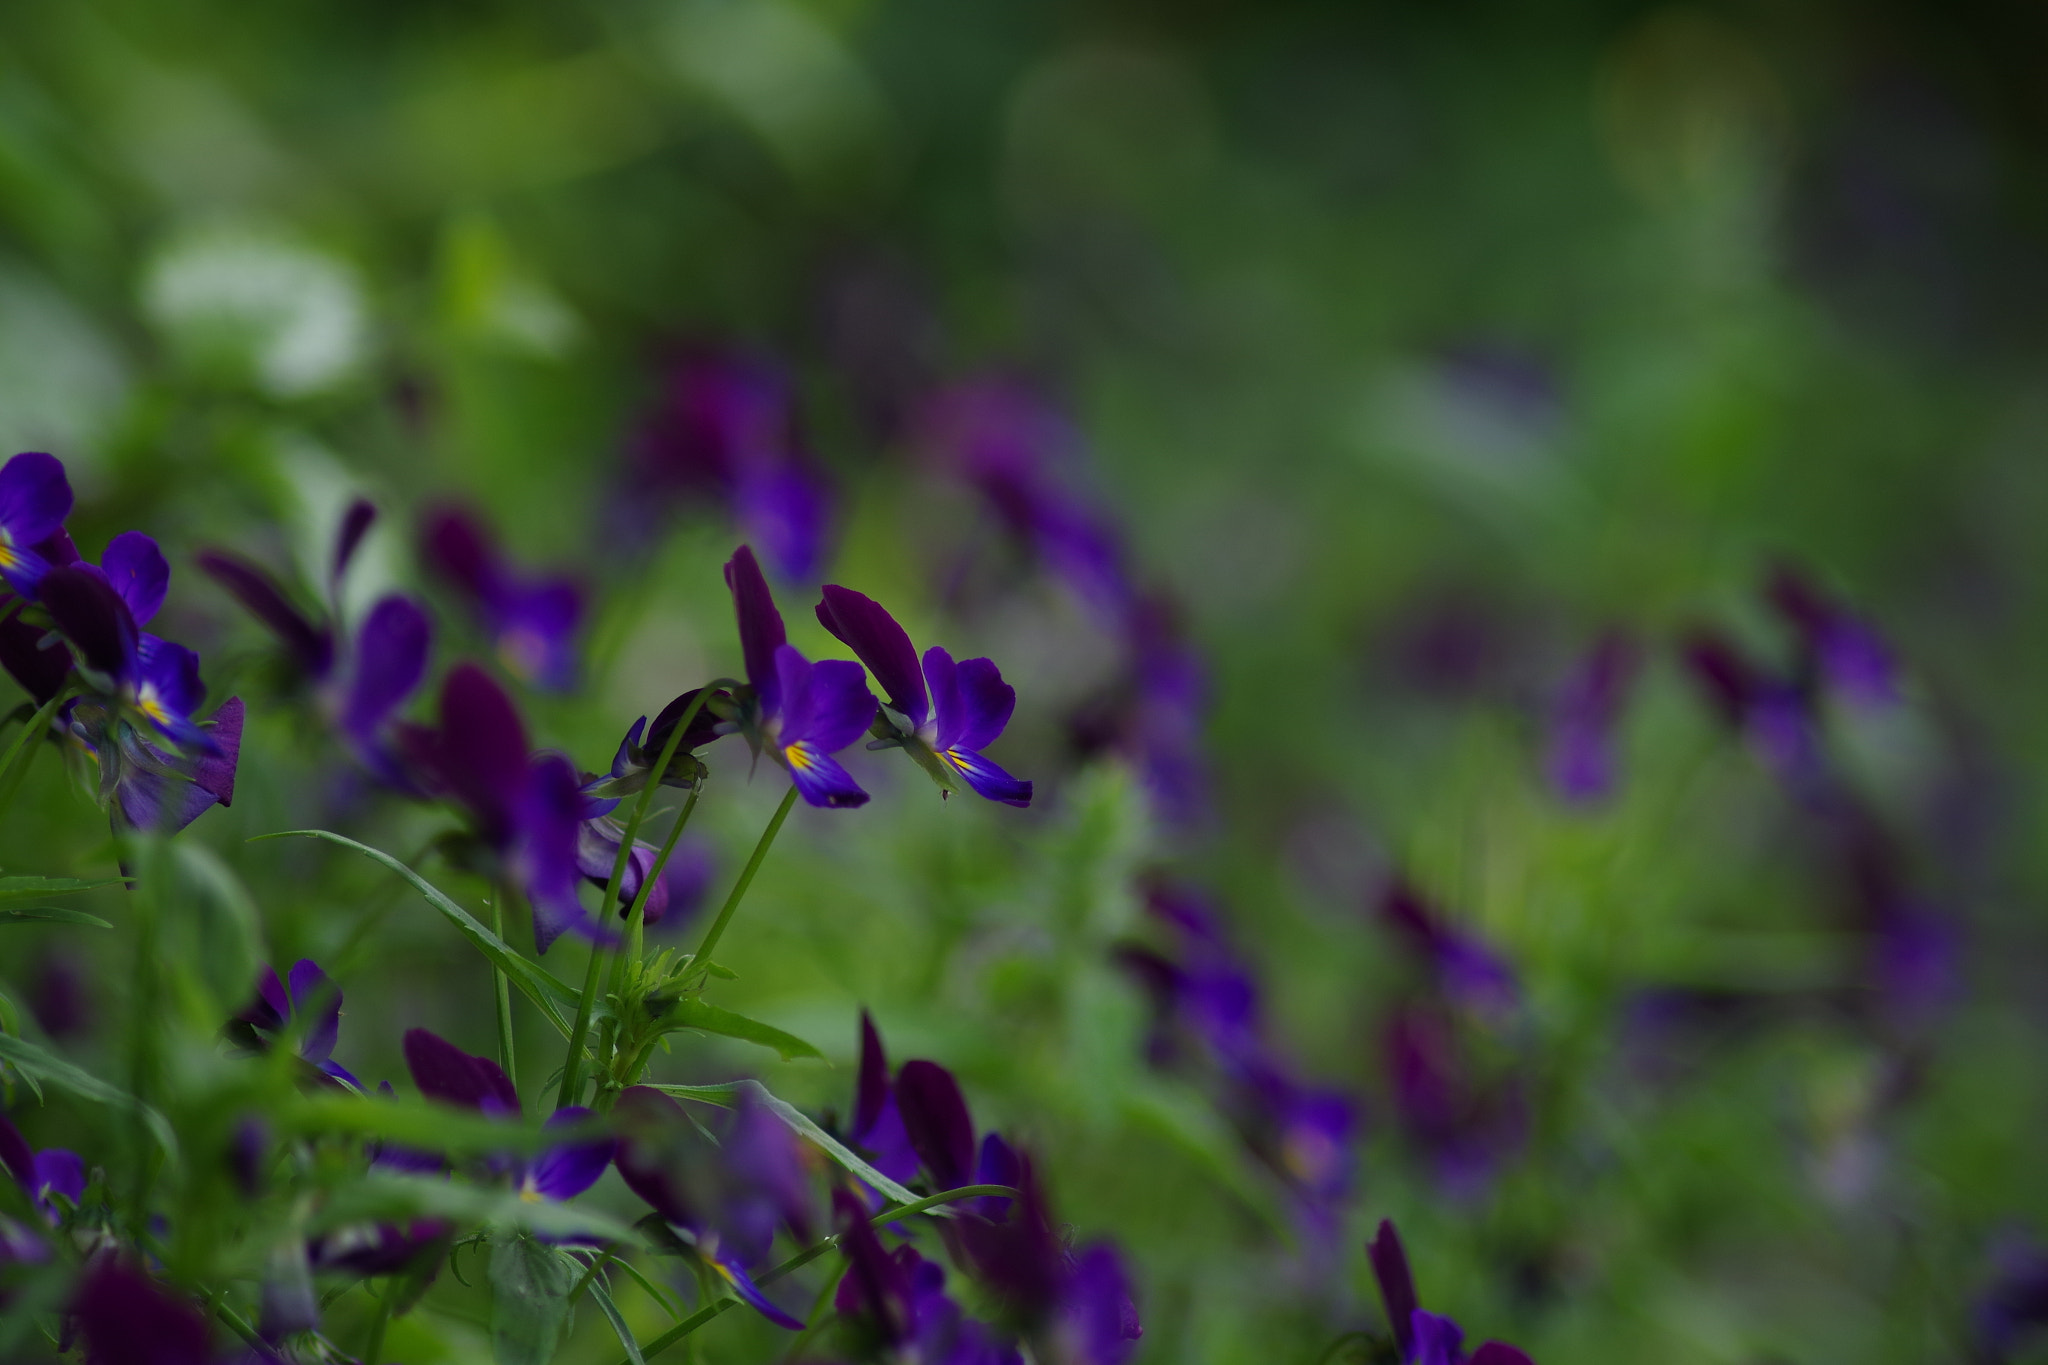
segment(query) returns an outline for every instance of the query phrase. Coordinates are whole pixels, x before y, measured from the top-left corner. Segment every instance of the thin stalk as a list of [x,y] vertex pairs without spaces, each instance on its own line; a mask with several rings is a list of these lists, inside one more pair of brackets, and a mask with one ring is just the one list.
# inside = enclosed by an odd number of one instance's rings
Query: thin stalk
[[807,1325],[794,1340],[783,1358],[784,1365],[791,1365],[799,1359],[803,1352],[831,1318],[829,1312],[838,1286],[846,1274],[849,1263],[842,1260],[832,1273],[827,1276],[806,1319]]
[[362,1354],[363,1365],[378,1365],[378,1359],[381,1355],[392,1307],[392,1288],[387,1286],[386,1293],[377,1296],[377,1309],[371,1321]]
[[148,875],[132,900],[136,913],[136,953],[130,1021],[130,1092],[135,1102],[132,1138],[136,1165],[129,1197],[130,1228],[138,1238],[147,1232],[152,1153],[146,1119],[148,1084],[155,1057],[154,1041],[159,1025],[154,1016],[157,979],[156,936],[161,845],[153,839],[141,846],[142,857],[138,860]]
[[[516,1082],[516,1063],[509,981],[502,969],[494,964],[492,969],[497,1023],[499,1062],[507,1077]],[[502,941],[504,935],[504,902],[511,894],[508,886],[500,884],[492,898],[494,931]]]
[[794,804],[799,792],[793,783],[766,827],[751,856],[720,911],[694,955],[694,964],[699,967],[710,960],[710,954],[717,945]]
[[[984,1196],[1017,1197],[1019,1192],[1012,1187],[997,1185],[975,1185],[942,1192],[911,1203],[886,1209],[870,1220],[870,1226],[880,1229],[900,1219],[967,1198]],[[641,1348],[644,1360],[683,1340],[740,1301],[733,1298],[722,1298],[705,1306]],[[756,1283],[765,1286],[786,1276],[837,1246],[841,1238],[835,1234],[799,1252],[757,1278]],[[630,1360],[621,1360],[618,1365],[631,1365]]]
[[28,719],[0,757],[0,813],[4,813],[25,778],[37,751],[32,748],[24,748],[46,733],[56,712],[70,693],[70,687],[64,687]]
[[[715,687],[728,680],[719,680],[700,689],[697,697],[679,717],[643,787],[625,828],[605,890],[598,923],[607,928],[617,906],[626,866],[654,795],[687,732]],[[598,950],[594,948],[563,1068],[558,1107],[575,1104],[581,1088],[583,1055],[599,977]],[[650,887],[659,876],[682,820],[686,820],[697,794],[693,786],[679,822],[660,858],[642,883],[634,904],[635,928]],[[599,1050],[600,1066],[610,1049],[613,1026],[607,1023]],[[617,991],[623,971],[623,956],[616,955],[611,974],[613,990]],[[636,932],[632,937],[632,949],[637,959],[640,943]]]

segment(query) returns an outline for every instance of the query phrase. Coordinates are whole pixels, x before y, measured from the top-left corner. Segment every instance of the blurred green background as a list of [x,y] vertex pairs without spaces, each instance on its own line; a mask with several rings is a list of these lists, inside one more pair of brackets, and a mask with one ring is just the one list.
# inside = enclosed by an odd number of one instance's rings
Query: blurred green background
[[[264,637],[189,565],[195,547],[226,544],[285,570],[310,561],[350,492],[386,509],[354,595],[413,584],[413,510],[451,496],[484,510],[519,561],[573,571],[596,592],[585,688],[527,700],[537,738],[598,769],[630,720],[739,661],[720,571],[736,533],[711,513],[627,554],[607,519],[630,446],[678,346],[731,345],[774,356],[794,374],[807,444],[838,490],[837,546],[823,575],[888,603],[920,640],[997,658],[1021,696],[998,759],[1041,785],[1030,812],[937,799],[885,754],[851,760],[876,802],[857,813],[799,811],[726,943],[726,1002],[818,1042],[835,1069],[689,1043],[658,1068],[677,1082],[752,1072],[814,1111],[849,1106],[858,1007],[872,1008],[894,1053],[953,1065],[977,1113],[1043,1152],[1064,1221],[1120,1240],[1136,1266],[1148,1361],[1310,1363],[1338,1333],[1379,1321],[1360,1246],[1380,1216],[1398,1218],[1429,1304],[1552,1365],[1962,1360],[1999,1239],[2045,1227],[2040,801],[2047,553],[2048,11],[1983,4],[1046,3],[909,0],[68,0],[0,8],[0,448],[58,453],[80,494],[80,546],[139,525],[177,566],[164,629],[203,650],[212,691],[252,700],[237,801],[193,828],[252,888],[272,961],[319,957],[348,994],[339,1058],[368,1081],[402,1077],[398,1033],[419,1024],[488,1051],[489,978],[439,920],[342,852],[245,838],[323,822],[406,856],[440,825],[415,808],[340,795],[329,745],[266,681]],[[1817,996],[1861,990],[1800,813],[1700,701],[1671,645],[1698,621],[1777,649],[1757,588],[1788,556],[1880,626],[1905,664],[1903,705],[1840,727],[1859,784],[1911,834],[1926,887],[1962,940],[1959,994],[1924,1034],[1911,1096],[1886,1099],[1892,1043]],[[1082,433],[1074,486],[1124,528],[1140,578],[1171,598],[1208,671],[1208,819],[1176,829],[1117,760],[1076,755],[1064,719],[1110,677],[1117,644],[1049,580],[953,593],[947,568],[995,533],[934,478],[892,417],[924,387],[992,367],[1031,377]],[[1295,1242],[1273,1177],[1243,1153],[1197,1086],[1145,1066],[1145,1006],[1110,954],[1141,926],[1133,878],[1159,865],[1211,888],[1265,988],[1276,1046],[1366,1106],[1359,1180],[1335,1263]],[[1529,1002],[1512,1061],[1530,1097],[1529,1139],[1479,1192],[1445,1191],[1392,1112],[1378,1029],[1410,970],[1371,908],[1390,873],[1411,877],[1513,964]],[[1562,804],[1542,781],[1543,700],[1602,630],[1633,631],[1647,662],[1622,724],[1619,792],[1591,809]],[[104,819],[46,763],[0,835],[10,872],[105,866]],[[1765,999],[1650,1080],[1631,1061],[1637,992],[1658,986]],[[98,1022],[66,1045],[90,1061],[113,1039],[124,957],[71,934],[12,931],[0,968],[18,999],[58,953],[83,974]],[[701,817],[725,884],[781,790],[721,748]],[[386,1355],[413,1365],[478,1358],[484,1338],[454,1290],[393,1328]],[[774,1360],[773,1329],[733,1317],[701,1336],[705,1361]],[[843,656],[809,619],[814,584],[777,585],[797,644]],[[604,1323],[587,1313],[565,1361],[617,1357]],[[439,659],[478,648],[444,598]]]

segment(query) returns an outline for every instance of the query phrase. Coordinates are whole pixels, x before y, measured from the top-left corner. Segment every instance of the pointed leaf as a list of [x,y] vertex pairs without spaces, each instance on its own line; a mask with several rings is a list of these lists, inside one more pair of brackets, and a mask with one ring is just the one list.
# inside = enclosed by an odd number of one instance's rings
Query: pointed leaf
[[75,878],[19,875],[0,877],[0,906],[17,904],[27,901],[75,893],[123,884],[123,878],[111,878],[88,881]]
[[110,923],[98,917],[79,911],[53,907],[32,906],[24,907],[0,906],[0,925],[39,922],[71,923],[107,929],[113,928]]
[[618,1337],[627,1354],[628,1361],[633,1365],[645,1365],[644,1357],[632,1332],[602,1283],[594,1278],[590,1284],[590,1293]]
[[722,1085],[696,1086],[654,1084],[650,1087],[670,1095],[731,1107],[741,1090],[749,1091],[757,1101],[772,1112],[796,1133],[814,1143],[845,1169],[889,1199],[901,1204],[913,1203],[920,1197],[869,1164],[793,1106],[772,1094],[758,1081],[744,1080]]
[[138,1112],[168,1155],[175,1159],[178,1149],[176,1139],[168,1123],[160,1112],[138,1101],[127,1092],[104,1082],[27,1040],[0,1032],[0,1058],[25,1076],[31,1076],[81,1098],[132,1113]]
[[695,1000],[682,1000],[671,1007],[665,1021],[672,1028],[687,1028],[751,1042],[774,1049],[786,1060],[805,1058],[824,1060],[823,1055],[816,1047],[793,1035],[756,1020]]

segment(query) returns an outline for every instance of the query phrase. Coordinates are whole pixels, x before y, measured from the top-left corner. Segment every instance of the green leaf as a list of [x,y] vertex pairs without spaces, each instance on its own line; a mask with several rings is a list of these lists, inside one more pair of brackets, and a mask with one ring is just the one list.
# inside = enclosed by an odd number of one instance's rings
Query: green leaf
[[175,1160],[178,1148],[175,1136],[163,1115],[125,1091],[108,1084],[36,1045],[13,1035],[0,1033],[0,1061],[5,1061],[25,1076],[32,1076],[78,1097],[132,1113],[139,1111],[148,1127],[170,1157]]
[[559,1249],[520,1233],[499,1233],[491,1239],[489,1276],[493,1291],[491,1326],[494,1356],[499,1365],[545,1365],[552,1360],[567,1322],[570,1294],[581,1268]]
[[593,1278],[589,1292],[612,1327],[626,1351],[628,1360],[633,1365],[645,1365],[644,1358],[632,1332],[602,1283]]
[[343,1134],[453,1154],[483,1154],[497,1152],[533,1152],[580,1137],[601,1138],[607,1134],[603,1121],[594,1118],[576,1128],[544,1129],[538,1121],[522,1122],[509,1118],[493,1118],[422,1100],[400,1097],[388,1099],[329,1093],[305,1097],[274,1115],[281,1128],[297,1135]]
[[801,1058],[824,1060],[821,1051],[800,1038],[761,1022],[693,999],[678,1001],[667,1013],[664,1020],[671,1028],[687,1028],[755,1043],[776,1050],[786,1061]]
[[446,1219],[467,1228],[521,1229],[557,1237],[593,1237],[605,1240],[629,1240],[635,1237],[631,1226],[594,1208],[548,1200],[529,1200],[508,1189],[482,1187],[441,1178],[374,1170],[332,1190],[317,1212],[307,1220],[307,1230],[315,1234],[353,1225],[430,1218]]
[[79,911],[54,907],[20,907],[0,906],[0,925],[39,922],[71,923],[108,929],[113,928],[110,923],[98,917]]
[[71,894],[124,884],[124,879],[112,878],[89,881],[75,878],[58,878],[23,875],[0,877],[0,906],[13,905],[45,897]]
[[53,718],[66,699],[69,688],[62,688],[28,719],[0,759],[0,811],[4,811],[26,777],[41,747],[36,741],[47,734]]
[[919,1197],[863,1160],[793,1106],[775,1096],[757,1081],[745,1080],[721,1085],[697,1086],[659,1084],[649,1087],[666,1094],[730,1107],[744,1089],[794,1131],[819,1147],[844,1168],[892,1201],[903,1204],[914,1203]]
[[290,837],[320,838],[361,853],[388,867],[410,883],[516,986],[528,996],[566,1039],[570,1031],[569,1019],[579,1004],[579,994],[535,963],[523,957],[440,890],[400,860],[383,851],[327,830],[305,829],[255,836],[259,839]]
[[195,1005],[213,1019],[232,1012],[246,1001],[263,964],[259,913],[251,896],[233,871],[213,851],[194,841],[169,841],[169,884],[158,888],[160,951],[185,982],[202,993]]

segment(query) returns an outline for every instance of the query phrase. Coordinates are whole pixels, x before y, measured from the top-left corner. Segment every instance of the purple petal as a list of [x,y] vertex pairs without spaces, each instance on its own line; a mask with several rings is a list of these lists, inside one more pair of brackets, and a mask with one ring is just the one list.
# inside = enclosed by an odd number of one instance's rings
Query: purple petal
[[736,1261],[726,1258],[712,1261],[713,1267],[731,1286],[738,1297],[775,1325],[794,1331],[802,1331],[805,1324],[774,1304]]
[[869,1220],[866,1208],[844,1188],[833,1192],[835,1219],[841,1229],[840,1244],[849,1265],[835,1297],[835,1308],[846,1318],[857,1320],[883,1347],[897,1346],[905,1340],[913,1321],[910,1278],[902,1264],[885,1252]]
[[919,670],[917,654],[907,632],[886,610],[865,595],[837,585],[826,585],[815,611],[819,621],[835,637],[852,649],[886,694],[890,707],[907,718],[913,731],[923,725],[930,711],[925,682]]
[[199,723],[209,745],[197,758],[192,774],[192,785],[212,796],[221,806],[230,806],[232,802],[245,714],[244,702],[237,696],[228,699],[206,720]]
[[176,720],[188,720],[205,695],[197,653],[181,645],[143,632],[139,637],[136,675],[138,699],[160,727],[172,734]]
[[84,1160],[75,1153],[64,1149],[50,1148],[37,1152],[34,1158],[34,1179],[31,1193],[39,1205],[54,1215],[57,1211],[49,1199],[50,1194],[60,1194],[74,1206],[81,1202],[86,1184],[86,1170]]
[[[721,737],[720,720],[716,708],[731,701],[730,692],[715,688],[696,713],[677,750],[679,756],[691,753]],[[641,748],[644,762],[650,765],[658,760],[675,726],[704,689],[692,689],[675,698],[658,713]]]
[[423,608],[408,596],[393,593],[379,600],[365,619],[356,639],[353,669],[342,711],[342,727],[365,749],[376,747],[384,721],[412,695],[425,676],[432,645],[432,624]]
[[957,709],[950,721],[943,714],[939,719],[939,743],[945,747],[957,746],[972,750],[984,749],[1001,735],[1014,711],[1016,699],[1015,689],[1003,681],[997,665],[985,658],[972,658],[960,662],[956,669]]
[[725,566],[725,577],[735,605],[742,655],[747,676],[757,695],[762,715],[774,715],[780,708],[776,653],[786,642],[785,627],[751,549],[743,543]]
[[868,1011],[863,1009],[861,1015],[861,1053],[856,1085],[856,1095],[852,1134],[856,1142],[864,1141],[879,1119],[884,1105],[890,1098],[890,1087],[885,1050]]
[[128,531],[115,536],[101,557],[101,567],[112,585],[127,604],[138,626],[146,625],[157,613],[166,595],[170,573],[169,566],[155,540],[141,531]]
[[[983,1138],[973,1183],[1016,1187],[1022,1178],[1023,1165],[1021,1159],[1014,1149],[996,1133],[992,1131]],[[974,1201],[976,1209],[986,1217],[998,1220],[1005,1216],[1012,1202],[1007,1196],[987,1196]]]
[[1417,1297],[1407,1257],[1395,1227],[1390,1220],[1382,1220],[1367,1250],[1382,1300],[1403,1361],[1412,1360],[1415,1348],[1415,1332],[1412,1321],[1417,1309]]
[[953,747],[942,750],[940,755],[949,766],[958,773],[973,791],[987,799],[1016,807],[1029,807],[1033,793],[1033,783],[1028,780],[1017,779],[979,753],[962,747]]
[[583,616],[583,591],[574,583],[565,579],[547,579],[517,584],[505,581],[486,604],[497,655],[510,671],[533,684],[557,691],[573,687],[578,661],[574,641]]
[[346,510],[338,528],[330,581],[338,583],[344,576],[355,554],[378,515],[376,507],[366,499],[356,498]]
[[781,734],[785,743],[803,740],[822,753],[836,753],[867,732],[877,704],[866,686],[866,675],[859,665],[849,661],[827,660],[809,666],[790,646],[782,646],[777,655],[784,690],[785,718]]
[[1122,1365],[1134,1352],[1143,1331],[1130,1295],[1128,1281],[1120,1258],[1112,1246],[1099,1243],[1085,1249],[1076,1256],[1060,1300],[1058,1335],[1065,1352],[1064,1358],[1078,1365]]
[[839,809],[856,808],[867,803],[871,798],[835,759],[817,750],[806,740],[784,746],[782,753],[794,784],[806,802],[813,807]]
[[1534,1365],[1532,1358],[1518,1348],[1498,1341],[1488,1341],[1480,1346],[1469,1358],[1468,1365]]
[[338,1039],[338,1027],[343,1001],[342,994],[313,960],[301,959],[290,969],[289,984],[294,1013],[299,1013],[317,1000],[324,1001],[319,1019],[309,1025],[300,1047],[300,1055],[314,1064],[323,1063],[330,1057]]
[[772,1210],[773,1217],[791,1229],[800,1242],[810,1242],[813,1206],[809,1172],[804,1149],[788,1126],[750,1092],[742,1092],[719,1148],[730,1187],[743,1190]]
[[[548,1199],[566,1201],[582,1193],[598,1180],[613,1159],[616,1143],[609,1137],[546,1148],[538,1155],[529,1172],[527,1184],[536,1193]],[[571,1106],[557,1110],[547,1121],[546,1128],[560,1128],[575,1125],[589,1118],[593,1112],[587,1108]]]
[[696,1209],[691,1205],[685,1181],[680,1178],[677,1156],[695,1140],[692,1119],[675,1099],[645,1086],[631,1086],[620,1092],[612,1112],[613,1126],[619,1137],[614,1159],[623,1182],[669,1223],[693,1229],[698,1226]]
[[198,1309],[113,1252],[96,1257],[88,1266],[69,1308],[85,1344],[85,1365],[208,1365],[212,1358],[208,1320]]
[[435,747],[436,765],[443,784],[478,817],[485,839],[499,845],[510,839],[515,823],[515,802],[527,783],[528,755],[526,730],[511,699],[491,676],[473,663],[459,663],[444,680],[440,700],[440,729]]
[[517,844],[514,860],[532,909],[536,947],[543,955],[563,932],[573,929],[588,938],[600,938],[609,932],[608,927],[595,925],[576,896],[580,878],[578,855],[584,801],[574,767],[561,755],[549,754],[536,758],[525,782],[517,812]]
[[426,1029],[409,1029],[403,1037],[403,1050],[411,1076],[422,1095],[464,1108],[516,1116],[519,1112],[519,1100],[512,1082],[494,1060],[464,1052]]
[[1466,1365],[1462,1349],[1463,1330],[1453,1319],[1418,1309],[1411,1314],[1412,1331],[1415,1344],[1415,1365]]
[[0,532],[4,532],[4,542],[11,550],[31,547],[58,532],[72,508],[73,495],[62,463],[49,454],[27,451],[13,456],[0,470]]
[[811,580],[825,554],[830,501],[823,486],[796,466],[785,464],[773,466],[750,464],[742,467],[733,491],[734,512],[739,525],[750,540],[758,541],[779,576],[788,581]]
[[274,578],[259,567],[227,552],[208,550],[196,555],[197,566],[230,593],[237,601],[280,639],[308,675],[316,679],[325,677],[333,662],[333,643],[331,633],[295,608]]
[[142,768],[128,768],[121,777],[113,793],[120,820],[125,826],[170,835],[182,830],[216,804],[216,797],[191,781]]
[[904,1063],[895,1083],[895,1097],[911,1144],[939,1189],[953,1189],[969,1182],[975,1158],[974,1130],[968,1108],[954,1076],[940,1065],[923,1059]]
[[421,538],[422,560],[428,568],[449,581],[479,603],[489,599],[504,579],[504,570],[494,543],[480,521],[461,509],[444,506],[430,510],[423,519]]
[[[16,611],[0,621],[0,664],[39,706],[57,695],[73,671],[73,659],[70,651],[53,641],[50,648],[40,647],[48,633],[47,629],[24,622]],[[0,594],[0,612],[15,602],[12,595]]]
[[95,568],[79,565],[51,570],[40,583],[40,598],[58,629],[75,648],[86,667],[112,680],[126,680],[134,674],[140,645],[139,631],[126,604]]

